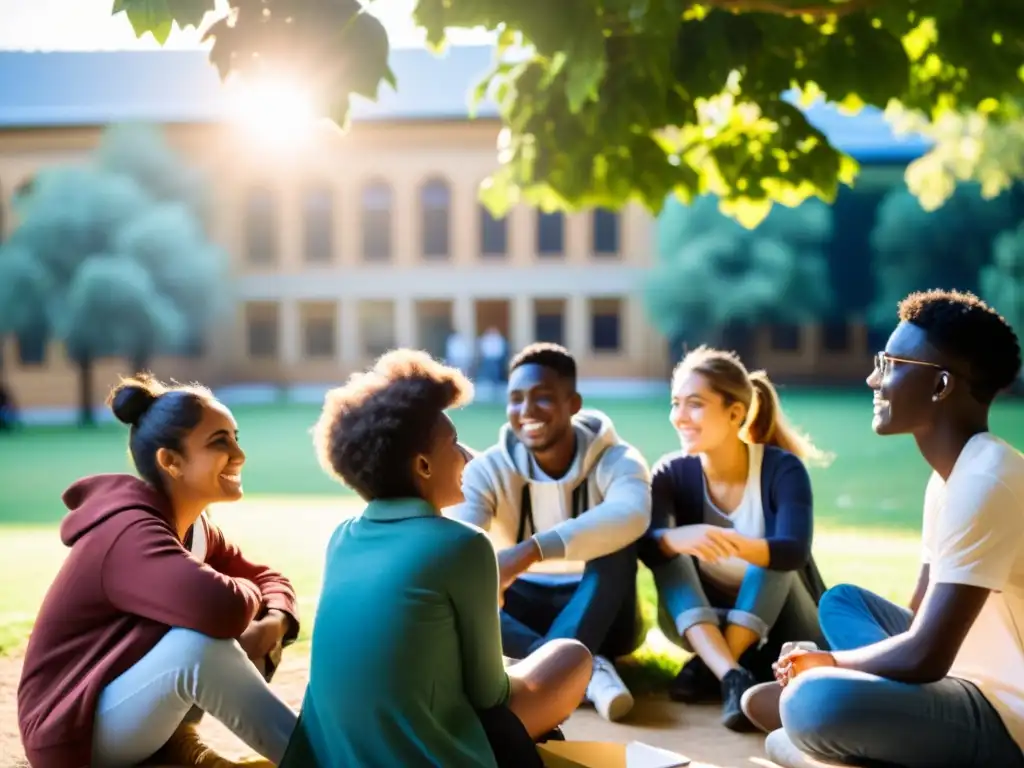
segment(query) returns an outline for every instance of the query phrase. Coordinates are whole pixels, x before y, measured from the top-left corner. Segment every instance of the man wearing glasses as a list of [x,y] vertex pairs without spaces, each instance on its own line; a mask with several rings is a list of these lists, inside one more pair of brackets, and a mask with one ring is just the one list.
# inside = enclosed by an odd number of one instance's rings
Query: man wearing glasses
[[880,435],[910,434],[933,471],[925,492],[922,567],[908,610],[850,584],[835,587],[822,597],[819,612],[821,629],[832,651],[795,650],[781,657],[775,668],[781,686],[781,729],[768,735],[768,756],[784,766],[838,764],[943,768],[1024,767],[1024,455],[989,431],[989,410],[994,397],[1013,383],[1021,370],[1021,350],[1016,334],[1003,318],[973,295],[951,291],[933,291],[909,295],[899,306],[899,322],[867,381],[874,393],[873,430]]

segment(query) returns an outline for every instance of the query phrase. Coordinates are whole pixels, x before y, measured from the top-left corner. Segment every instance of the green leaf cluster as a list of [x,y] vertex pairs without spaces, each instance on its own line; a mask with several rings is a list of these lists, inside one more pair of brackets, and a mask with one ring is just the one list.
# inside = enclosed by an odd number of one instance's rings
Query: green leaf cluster
[[[496,100],[505,126],[499,168],[482,191],[486,203],[498,214],[522,199],[545,209],[620,208],[633,200],[658,213],[671,194],[689,202],[710,193],[748,228],[762,220],[774,202],[793,207],[814,196],[832,202],[840,184],[853,183],[858,165],[832,145],[783,94],[793,90],[806,101],[824,97],[854,111],[867,103],[883,109],[895,104],[935,122],[950,114],[978,112],[997,125],[1009,122],[1021,95],[1024,63],[1024,14],[1005,0],[703,0],[418,0],[414,15],[433,47],[443,48],[448,30],[480,27],[498,33],[495,66],[476,92]],[[296,70],[314,82],[328,113],[344,125],[350,92],[375,97],[380,82],[392,82],[385,30],[354,0],[230,0],[232,13],[209,30],[216,41],[211,57],[223,75],[258,65]],[[195,0],[118,0],[114,9],[127,11],[137,31],[169,29],[169,21],[194,22],[202,3]]]

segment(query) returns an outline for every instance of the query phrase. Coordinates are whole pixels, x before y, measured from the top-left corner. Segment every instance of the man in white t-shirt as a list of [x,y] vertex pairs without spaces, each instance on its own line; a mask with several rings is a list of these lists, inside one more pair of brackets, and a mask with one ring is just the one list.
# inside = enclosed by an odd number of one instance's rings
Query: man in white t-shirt
[[[832,651],[796,651],[779,659],[776,673],[785,690],[780,703],[783,729],[769,735],[768,752],[774,758],[795,747],[809,757],[849,765],[884,765],[938,768],[1021,768],[1024,760],[1024,456],[989,431],[989,408],[994,397],[1013,383],[1021,368],[1021,349],[1013,329],[998,314],[970,293],[932,291],[912,294],[899,305],[900,321],[867,382],[874,391],[874,431],[880,435],[910,434],[933,471],[925,496],[922,569],[908,610],[860,588],[845,584],[831,589],[821,600],[819,612],[822,631]],[[788,758],[789,765],[808,764]]]

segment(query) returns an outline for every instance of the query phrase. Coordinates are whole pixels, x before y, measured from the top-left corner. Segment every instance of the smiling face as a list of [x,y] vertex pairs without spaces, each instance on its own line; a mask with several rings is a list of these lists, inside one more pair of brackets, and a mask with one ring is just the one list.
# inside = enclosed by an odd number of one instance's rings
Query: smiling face
[[713,451],[727,441],[739,439],[739,431],[745,416],[745,408],[741,402],[727,402],[723,395],[713,389],[705,376],[694,371],[679,374],[673,382],[670,421],[679,436],[682,449],[687,455],[696,455]]
[[459,443],[455,425],[447,415],[442,413],[432,432],[429,450],[415,457],[413,467],[421,496],[438,510],[458,504],[465,500],[462,488],[462,480],[464,469],[470,457],[465,448]]
[[243,494],[241,472],[246,457],[238,442],[238,427],[230,411],[223,405],[215,401],[210,401],[204,405],[201,420],[181,441],[180,451],[159,450],[157,458],[174,495],[203,506],[240,499]]
[[942,368],[941,356],[928,342],[924,330],[910,323],[903,322],[894,330],[887,343],[884,352],[879,355],[867,383],[874,393],[874,409],[872,427],[878,435],[912,434],[925,430],[933,423],[937,410],[950,392],[950,373]]
[[507,415],[509,424],[516,437],[533,453],[543,453],[567,440],[574,440],[572,428],[572,418],[582,407],[581,397],[570,383],[551,368],[536,364],[526,364],[518,367],[510,375],[508,386]]

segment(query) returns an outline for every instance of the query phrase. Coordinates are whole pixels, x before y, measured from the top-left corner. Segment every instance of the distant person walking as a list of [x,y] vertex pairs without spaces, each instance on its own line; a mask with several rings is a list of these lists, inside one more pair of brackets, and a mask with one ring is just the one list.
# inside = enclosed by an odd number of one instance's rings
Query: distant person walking
[[508,347],[506,339],[498,329],[492,326],[478,339],[478,348],[480,363],[477,379],[487,388],[489,399],[495,399],[500,392],[501,386],[506,379],[505,371],[508,354]]
[[474,360],[472,340],[457,330],[451,332],[446,339],[445,352],[445,361],[449,366],[457,369],[467,376],[471,375]]

